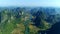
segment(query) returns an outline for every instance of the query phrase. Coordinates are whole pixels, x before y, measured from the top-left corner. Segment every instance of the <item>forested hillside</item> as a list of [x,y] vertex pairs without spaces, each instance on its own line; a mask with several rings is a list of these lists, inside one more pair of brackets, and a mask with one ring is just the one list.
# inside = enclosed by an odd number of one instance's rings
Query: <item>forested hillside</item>
[[[36,7],[31,8],[33,7],[1,7],[0,10],[0,34],[38,34],[42,33],[40,34],[45,33],[43,34],[48,33],[45,31],[48,31],[52,26],[53,25],[56,23],[59,23],[60,19],[60,14],[58,13],[59,11],[57,13],[57,11],[59,8],[54,8],[46,7],[42,8],[44,7],[38,7],[40,8]],[[57,10],[56,10],[56,9],[57,9]]]

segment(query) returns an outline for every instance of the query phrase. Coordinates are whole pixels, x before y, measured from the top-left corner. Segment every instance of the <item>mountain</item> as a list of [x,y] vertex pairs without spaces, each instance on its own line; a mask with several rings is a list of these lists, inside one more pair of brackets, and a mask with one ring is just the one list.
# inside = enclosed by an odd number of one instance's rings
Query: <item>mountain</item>
[[[60,23],[59,20],[60,22],[60,14],[59,13],[60,9],[59,11],[60,8],[48,7],[1,7],[0,10],[0,33],[5,34],[12,34],[10,33],[15,34],[18,32],[18,34],[20,34],[24,33],[22,34],[26,33],[24,34],[28,33],[29,34],[29,33],[33,34],[37,34],[39,31],[41,34],[44,30],[44,32],[50,29],[51,28],[53,27],[51,26],[55,27],[53,25],[57,24],[55,23]],[[41,31],[42,32],[40,32],[40,31]]]

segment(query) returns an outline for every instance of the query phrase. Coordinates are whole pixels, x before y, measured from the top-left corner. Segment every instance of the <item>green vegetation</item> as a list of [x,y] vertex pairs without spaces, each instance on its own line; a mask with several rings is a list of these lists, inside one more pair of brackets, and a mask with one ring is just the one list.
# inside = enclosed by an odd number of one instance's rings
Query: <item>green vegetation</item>
[[[6,10],[1,11],[1,17],[0,30],[0,34],[38,34],[38,31],[43,30],[43,31],[49,29],[51,27],[50,22],[49,24],[46,20],[45,22],[46,16],[46,14],[44,12],[40,13],[39,14],[41,15],[37,16],[36,15],[34,16],[27,11],[26,11],[22,9],[20,11],[20,8],[17,12],[16,10],[17,10],[16,8],[15,12],[7,9],[8,10],[4,9]],[[36,23],[32,21],[34,20],[30,20],[32,19],[36,19],[34,18],[38,18],[36,21],[38,24],[37,20],[39,19],[40,26],[39,24],[39,26],[33,25]],[[38,13],[36,14],[38,15]]]

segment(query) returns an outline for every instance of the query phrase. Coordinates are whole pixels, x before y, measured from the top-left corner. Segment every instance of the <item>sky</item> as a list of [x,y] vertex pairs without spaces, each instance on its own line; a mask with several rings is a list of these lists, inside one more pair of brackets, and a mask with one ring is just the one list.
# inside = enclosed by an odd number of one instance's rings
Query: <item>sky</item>
[[50,7],[60,7],[60,0],[0,0],[0,6],[37,6]]

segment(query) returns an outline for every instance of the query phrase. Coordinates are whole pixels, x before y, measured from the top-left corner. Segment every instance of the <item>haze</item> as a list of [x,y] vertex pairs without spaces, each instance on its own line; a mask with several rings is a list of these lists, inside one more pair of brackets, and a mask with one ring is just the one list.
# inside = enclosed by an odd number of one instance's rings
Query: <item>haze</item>
[[60,7],[60,0],[0,0],[0,6],[37,6],[50,7]]

